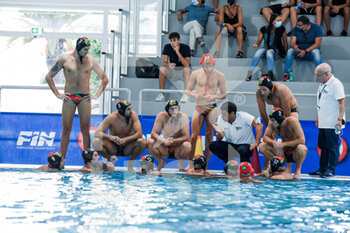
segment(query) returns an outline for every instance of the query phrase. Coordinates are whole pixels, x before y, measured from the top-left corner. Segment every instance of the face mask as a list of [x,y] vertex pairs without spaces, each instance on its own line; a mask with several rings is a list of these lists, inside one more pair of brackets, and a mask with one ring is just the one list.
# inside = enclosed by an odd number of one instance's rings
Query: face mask
[[228,4],[232,5],[235,4],[235,0],[228,0]]
[[192,4],[193,6],[197,6],[199,4],[198,0],[192,0]]
[[297,29],[297,30],[302,31],[303,31],[303,28],[305,27],[297,26],[296,25]]
[[278,21],[274,24],[275,28],[278,28],[282,26],[282,22],[280,21]]

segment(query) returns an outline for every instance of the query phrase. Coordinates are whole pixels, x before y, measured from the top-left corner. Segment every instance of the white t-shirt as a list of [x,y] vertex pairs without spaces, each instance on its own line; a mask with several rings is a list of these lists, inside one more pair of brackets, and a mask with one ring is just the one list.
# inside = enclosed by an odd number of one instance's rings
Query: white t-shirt
[[[334,129],[334,126],[337,122],[339,115],[339,104],[338,100],[344,98],[345,98],[344,86],[339,80],[333,76],[324,84],[320,83],[317,93],[317,101],[318,119],[318,123],[319,127],[324,129],[329,128]],[[345,111],[343,118],[345,121]]]
[[217,122],[220,127],[224,132],[225,136],[227,142],[230,142],[234,144],[251,144],[255,143],[255,140],[251,125],[255,117],[248,113],[240,111],[241,112],[236,112],[236,117],[235,121],[231,124],[230,123],[223,120],[221,114],[218,118]]
[[289,3],[289,0],[277,0],[270,2],[270,5],[282,4]]

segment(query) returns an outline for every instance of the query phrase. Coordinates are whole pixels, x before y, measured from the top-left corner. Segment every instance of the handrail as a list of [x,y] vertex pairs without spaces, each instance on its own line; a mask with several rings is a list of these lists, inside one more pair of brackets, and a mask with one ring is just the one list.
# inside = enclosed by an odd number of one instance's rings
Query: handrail
[[143,99],[142,97],[143,93],[147,93],[154,92],[159,93],[157,92],[170,93],[185,93],[188,91],[184,90],[174,90],[158,89],[143,89],[139,91],[139,94],[138,99],[139,97],[138,105],[138,109],[139,115],[142,115],[142,99]]
[[[20,86],[22,85],[0,85],[0,110],[1,108],[1,93],[2,89],[16,89],[39,90],[50,90],[50,88],[46,85],[31,85],[33,86],[26,85]],[[125,91],[127,94],[127,99],[130,103],[131,99],[131,90],[127,88],[105,88],[104,91]],[[58,86],[57,89],[60,90],[64,90],[64,87],[60,86]],[[90,90],[96,91],[97,89],[98,88],[94,88]]]
[[[138,109],[139,115],[142,115],[142,104],[143,96],[142,98],[143,93],[149,93],[153,92],[160,93],[160,92],[167,93],[185,93],[188,91],[184,90],[174,90],[156,89],[143,89],[139,91],[138,102]],[[231,95],[232,94],[251,95],[256,95],[256,92],[249,92],[231,91],[226,92],[226,93]],[[293,93],[294,96],[299,97],[314,97],[318,96],[316,94],[298,93]],[[346,95],[345,97],[349,99],[350,95]]]

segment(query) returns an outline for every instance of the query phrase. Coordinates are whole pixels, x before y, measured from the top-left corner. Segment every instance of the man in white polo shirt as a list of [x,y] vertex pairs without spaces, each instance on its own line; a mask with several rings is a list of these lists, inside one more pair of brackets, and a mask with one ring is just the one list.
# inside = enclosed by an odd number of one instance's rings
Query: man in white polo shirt
[[[210,144],[209,148],[215,155],[226,163],[230,160],[232,160],[238,152],[240,157],[241,162],[250,162],[250,158],[254,149],[258,146],[262,135],[263,130],[263,126],[260,122],[260,119],[258,119],[248,113],[241,111],[237,112],[237,108],[235,104],[229,101],[222,104],[221,109],[221,114],[218,118],[217,122],[213,126],[217,133],[216,136],[219,141],[215,141]],[[253,126],[256,131],[256,139],[254,139],[254,135],[252,129]],[[222,141],[225,137],[226,141]]]
[[345,94],[343,85],[331,72],[331,67],[326,63],[322,63],[315,68],[316,81],[320,83],[317,95],[317,105],[318,115],[316,121],[316,125],[319,129],[318,146],[321,150],[321,155],[319,163],[319,168],[317,171],[309,173],[311,175],[319,175],[324,178],[336,175],[335,174],[335,169],[338,163],[339,157],[339,136],[336,132],[345,126]]

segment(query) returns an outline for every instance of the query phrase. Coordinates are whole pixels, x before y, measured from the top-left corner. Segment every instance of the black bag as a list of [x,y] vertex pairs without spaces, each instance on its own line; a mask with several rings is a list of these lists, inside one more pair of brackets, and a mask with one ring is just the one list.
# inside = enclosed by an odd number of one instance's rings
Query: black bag
[[140,58],[136,60],[136,64],[135,71],[136,77],[141,78],[158,78],[159,76],[159,66],[146,59],[142,58]]

